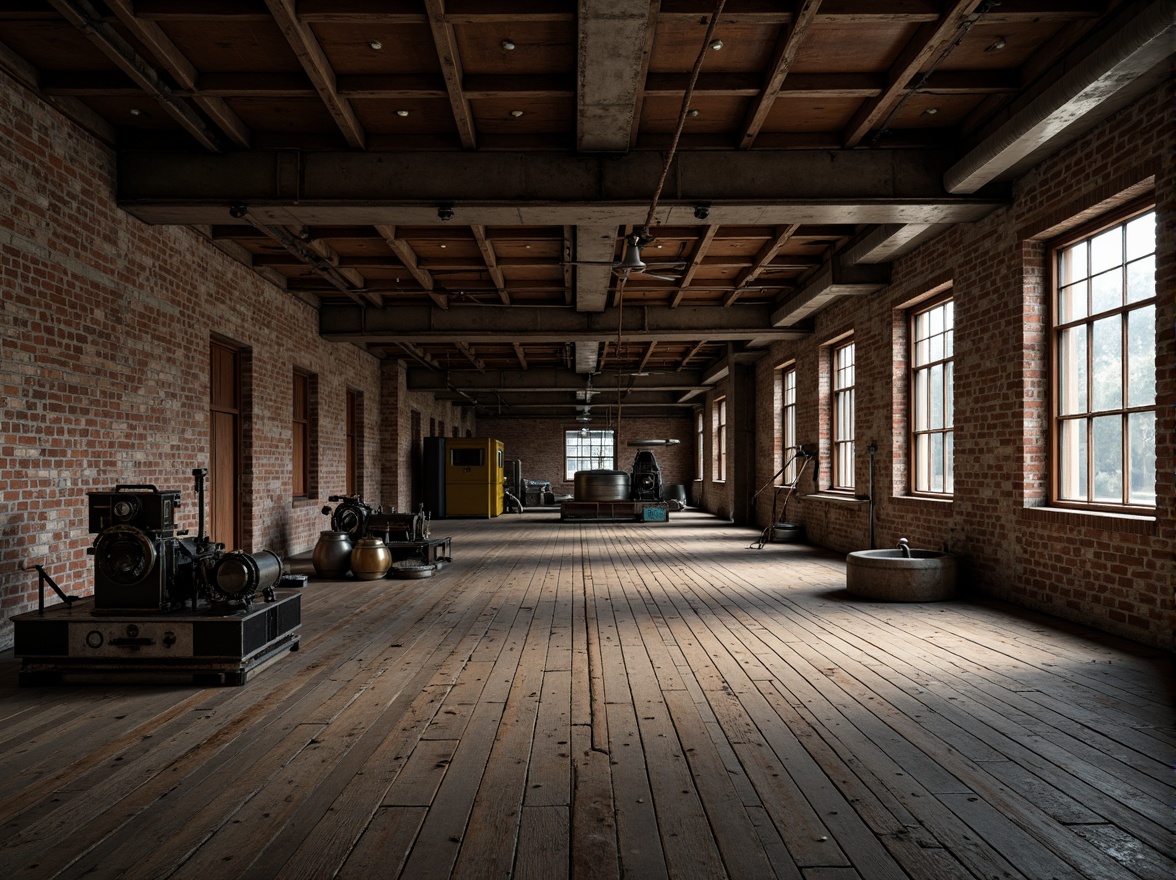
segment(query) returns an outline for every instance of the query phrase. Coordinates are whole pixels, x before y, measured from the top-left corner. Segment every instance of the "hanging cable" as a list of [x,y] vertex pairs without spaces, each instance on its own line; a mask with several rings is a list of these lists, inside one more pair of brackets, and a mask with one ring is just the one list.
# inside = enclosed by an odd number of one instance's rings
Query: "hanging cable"
[[713,37],[726,0],[718,0],[699,54],[694,63],[683,99],[682,105],[670,146],[665,158],[662,171],[652,199],[647,217],[641,235],[648,237],[649,232],[654,223],[655,211],[671,165],[676,153],[680,137],[684,128],[690,104],[705,56]]

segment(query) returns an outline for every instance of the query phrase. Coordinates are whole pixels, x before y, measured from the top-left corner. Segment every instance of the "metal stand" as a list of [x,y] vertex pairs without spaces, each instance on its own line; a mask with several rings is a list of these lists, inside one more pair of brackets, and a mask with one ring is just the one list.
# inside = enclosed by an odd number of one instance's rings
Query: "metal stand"
[[79,601],[82,597],[66,595],[60,587],[44,569],[43,565],[39,564],[27,566],[22,563],[19,567],[23,570],[35,569],[38,574],[39,582],[38,586],[39,594],[39,603],[38,608],[40,616],[45,614],[45,587],[47,583],[67,607],[72,607],[72,603]]

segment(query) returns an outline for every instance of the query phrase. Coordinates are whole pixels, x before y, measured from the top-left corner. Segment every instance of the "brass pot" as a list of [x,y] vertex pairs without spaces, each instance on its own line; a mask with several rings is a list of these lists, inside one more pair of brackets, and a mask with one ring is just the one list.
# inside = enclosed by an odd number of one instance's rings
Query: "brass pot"
[[356,579],[365,580],[371,580],[383,578],[387,573],[392,563],[391,550],[378,538],[370,536],[358,539],[351,554],[351,569]]
[[322,531],[312,554],[312,562],[316,575],[323,578],[340,579],[345,577],[351,565],[352,545],[349,533],[344,531]]

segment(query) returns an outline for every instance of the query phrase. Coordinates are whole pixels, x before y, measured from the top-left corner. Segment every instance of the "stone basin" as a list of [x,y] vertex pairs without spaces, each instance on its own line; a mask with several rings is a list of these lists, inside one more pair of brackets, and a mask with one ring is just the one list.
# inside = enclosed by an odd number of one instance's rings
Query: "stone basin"
[[863,598],[885,601],[925,602],[952,599],[955,594],[956,566],[953,556],[935,551],[911,549],[909,559],[901,549],[877,549],[852,552],[848,554],[846,567],[847,591],[852,595]]

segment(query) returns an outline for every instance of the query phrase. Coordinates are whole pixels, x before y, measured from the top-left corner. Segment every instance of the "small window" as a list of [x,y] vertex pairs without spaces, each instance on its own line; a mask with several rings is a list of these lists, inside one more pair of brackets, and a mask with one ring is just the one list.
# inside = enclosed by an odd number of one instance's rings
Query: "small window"
[[715,469],[714,480],[719,482],[726,481],[727,439],[727,400],[723,397],[715,400],[714,419],[714,459]]
[[855,410],[855,347],[852,341],[832,348],[832,377],[833,381],[832,412],[832,488],[850,490],[855,489],[854,450]]
[[1151,207],[1053,248],[1053,405],[1054,501],[1061,505],[1142,510],[1154,509],[1156,502],[1156,275],[1155,271],[1156,213]]
[[797,456],[796,409],[796,368],[786,368],[781,373],[781,441],[782,469],[781,478],[786,486],[796,481],[798,470]]
[[590,470],[613,469],[615,465],[615,439],[614,432],[610,430],[592,430],[584,429],[565,431],[565,480],[572,480],[576,472],[582,470]]
[[485,465],[485,450],[481,448],[454,448],[450,450],[450,464],[457,467],[481,467]]
[[953,493],[954,470],[953,465],[954,436],[953,429],[954,407],[953,393],[954,377],[954,303],[949,297],[912,313],[910,335],[912,350],[910,361],[911,439],[911,491],[918,494],[949,495]]

